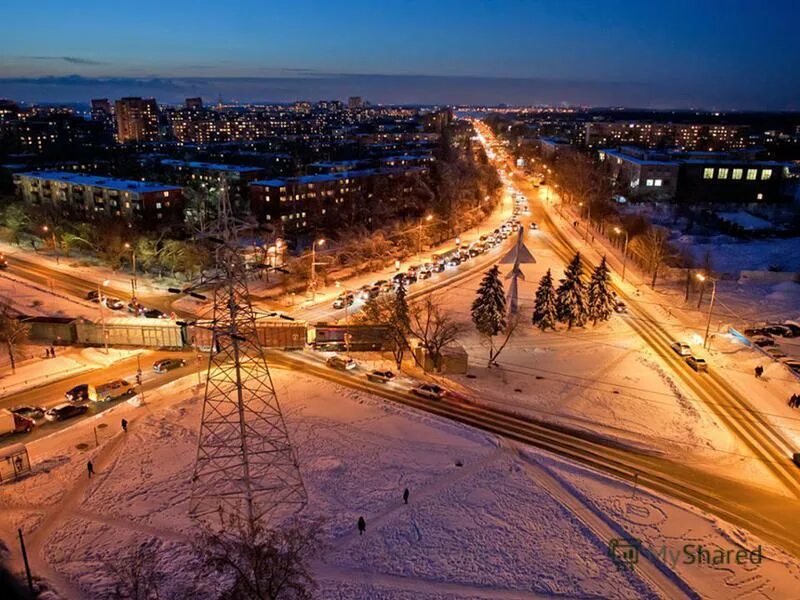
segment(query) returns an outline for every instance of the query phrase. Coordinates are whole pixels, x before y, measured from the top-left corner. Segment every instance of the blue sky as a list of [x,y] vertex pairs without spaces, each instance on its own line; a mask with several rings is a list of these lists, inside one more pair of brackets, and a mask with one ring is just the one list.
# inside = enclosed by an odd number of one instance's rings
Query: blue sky
[[[582,1],[578,0],[349,1],[327,2],[296,1],[188,2],[143,0],[117,3],[78,0],[72,3],[45,1],[12,4],[0,22],[0,95],[25,94],[39,100],[55,96],[139,88],[166,95],[182,93],[184,87],[246,99],[283,100],[288,92],[314,99],[355,85],[382,102],[459,101],[458,94],[491,102],[536,101],[688,106],[720,108],[800,108],[800,38],[794,29],[800,17],[800,2],[781,0]],[[487,77],[507,80],[498,85],[487,84]],[[160,82],[148,88],[141,81],[155,78]],[[170,93],[165,82],[182,82]],[[257,85],[249,78],[270,78]],[[114,85],[99,80],[115,77]]]

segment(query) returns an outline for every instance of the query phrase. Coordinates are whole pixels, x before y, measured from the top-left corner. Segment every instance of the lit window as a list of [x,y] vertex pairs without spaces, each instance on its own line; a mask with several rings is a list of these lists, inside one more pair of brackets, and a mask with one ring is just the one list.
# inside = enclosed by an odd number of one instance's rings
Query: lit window
[[757,169],[748,169],[747,172],[747,180],[756,180],[757,176]]
[[732,179],[737,180],[741,180],[743,175],[743,169],[739,168],[735,168],[732,172]]
[[652,187],[653,185],[653,179],[647,179],[646,182],[646,186],[648,187]]
[[703,175],[704,179],[712,179],[714,174],[714,169],[712,168],[704,168],[704,172]]
[[729,169],[727,168],[720,168],[718,169],[718,173],[717,175],[718,179],[727,179],[728,177]]
[[763,193],[758,193],[757,196],[757,200],[763,200]]
[[661,187],[663,182],[662,179],[657,179],[655,180],[654,181],[654,185],[657,187]]
[[159,209],[163,208],[162,207],[162,204],[159,202],[156,203],[156,208]]
[[761,173],[761,179],[763,180],[767,180],[771,178],[772,174],[772,170],[770,169],[763,169]]

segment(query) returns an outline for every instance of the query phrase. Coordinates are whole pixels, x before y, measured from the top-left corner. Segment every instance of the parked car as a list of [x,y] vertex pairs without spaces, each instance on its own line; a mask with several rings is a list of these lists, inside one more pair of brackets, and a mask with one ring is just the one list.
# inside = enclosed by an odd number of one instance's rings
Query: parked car
[[697,372],[708,371],[708,365],[706,361],[702,358],[697,357],[693,356],[690,356],[685,359],[687,364]]
[[433,266],[431,270],[433,272],[440,273],[444,271],[447,265],[446,266],[446,261],[443,259],[433,263]]
[[626,304],[622,301],[621,300],[617,300],[614,306],[614,311],[618,313],[625,313],[627,312],[627,308]]
[[127,308],[128,312],[132,313],[137,315],[146,310],[142,304],[135,301],[132,301],[127,304]]
[[145,309],[142,313],[146,318],[155,319],[153,318],[160,319],[164,319],[169,318],[167,314],[157,309],[151,308],[149,309]]
[[531,222],[529,225],[529,229],[532,230],[536,230],[538,229],[538,225],[534,222]]
[[49,421],[59,421],[79,416],[86,413],[88,410],[88,405],[59,404],[46,411],[45,415],[45,419]]
[[17,414],[6,409],[0,409],[0,435],[19,433],[29,433],[35,426],[35,422],[31,419]]
[[405,286],[411,285],[417,282],[418,280],[416,274],[412,273],[407,273],[403,279],[403,282]]
[[765,350],[768,355],[777,360],[784,358],[787,358],[788,355],[780,349],[776,347],[772,347]]
[[172,370],[182,367],[186,365],[186,361],[184,359],[172,358],[167,358],[154,362],[153,367],[154,372],[161,374],[165,373]]
[[419,280],[424,280],[429,278],[433,275],[432,274],[431,270],[420,270],[417,276]]
[[683,342],[673,341],[671,344],[671,348],[680,356],[691,356],[691,349],[689,345]]
[[782,324],[793,332],[793,337],[800,337],[800,323],[793,321],[786,321]]
[[790,369],[796,373],[800,374],[800,360],[795,359],[783,360],[783,363]]
[[387,383],[391,381],[395,378],[395,374],[389,370],[384,371],[376,370],[367,374],[367,378],[371,381],[383,383]]
[[800,467],[800,453],[794,453],[793,456],[793,462],[794,462],[796,466]]
[[746,328],[744,331],[744,335],[747,337],[751,337],[760,336],[766,334],[765,328],[761,327],[755,327],[751,328]]
[[86,298],[91,301],[98,301],[99,295],[99,291],[97,290],[91,290],[86,293]]
[[126,304],[121,300],[117,298],[111,297],[104,297],[103,303],[106,307],[112,310],[120,310],[125,308]]
[[333,309],[340,309],[344,308],[353,304],[355,300],[354,294],[350,292],[342,294],[334,300],[333,305]]
[[783,325],[769,325],[764,328],[766,333],[770,335],[784,337],[794,337],[793,331],[790,328]]
[[5,256],[1,254],[0,255],[0,269],[7,269],[8,267],[8,262]]
[[751,339],[751,342],[757,346],[762,347],[766,347],[775,346],[776,344],[774,339],[765,335],[760,335],[762,336],[757,336]]
[[412,393],[419,396],[437,400],[443,398],[447,392],[444,389],[437,385],[433,384],[422,384],[417,386],[411,390]]
[[370,296],[370,291],[373,286],[366,284],[361,286],[356,293],[359,299],[364,300],[368,299]]
[[19,406],[12,409],[11,408],[11,412],[26,418],[36,421],[43,418],[45,414],[45,409],[41,407],[33,406]]
[[331,356],[326,362],[329,367],[340,370],[352,370],[356,368],[357,364],[353,359],[345,357],[337,356]]
[[65,394],[65,398],[68,402],[75,403],[86,402],[96,397],[94,387],[89,384],[80,384],[68,390]]
[[379,286],[373,286],[369,288],[368,293],[368,297],[371,298],[375,298],[380,295],[381,291],[381,287]]
[[96,387],[95,401],[99,402],[108,401],[127,396],[131,396],[135,394],[135,389],[130,383],[122,379],[116,379]]

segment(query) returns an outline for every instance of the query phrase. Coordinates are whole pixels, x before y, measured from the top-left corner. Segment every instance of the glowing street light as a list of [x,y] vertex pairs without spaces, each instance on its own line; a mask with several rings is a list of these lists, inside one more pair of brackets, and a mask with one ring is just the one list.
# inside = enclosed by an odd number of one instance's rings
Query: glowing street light
[[418,247],[418,261],[421,260],[422,237],[423,225],[424,222],[429,222],[433,219],[433,215],[429,214],[420,220],[419,224]]
[[628,242],[629,241],[628,232],[618,227],[614,227],[614,232],[619,235],[624,233],[625,237],[624,239],[623,258],[623,264],[622,277],[623,283],[625,280]]
[[317,285],[316,276],[316,248],[319,244],[320,247],[324,245],[326,241],[324,238],[316,239],[312,244],[312,252],[311,275],[310,284],[312,291],[312,301],[315,300],[316,290]]
[[696,277],[704,286],[706,280],[710,280],[712,284],[712,293],[708,313],[705,335],[703,343],[703,347],[706,348],[708,344],[711,320],[712,318],[712,313],[715,299],[716,285],[716,279],[706,276],[701,273],[697,273]]
[[130,250],[132,255],[132,269],[131,290],[132,294],[131,297],[131,301],[135,303],[136,299],[137,288],[136,269],[136,250],[130,243],[126,242],[124,244],[125,249]]

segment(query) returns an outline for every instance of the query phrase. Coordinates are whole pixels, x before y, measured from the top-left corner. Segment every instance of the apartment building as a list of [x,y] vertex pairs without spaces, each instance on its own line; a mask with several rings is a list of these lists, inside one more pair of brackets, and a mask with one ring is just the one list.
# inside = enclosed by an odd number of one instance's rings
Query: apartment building
[[141,181],[125,180],[61,171],[33,171],[13,174],[18,196],[28,204],[34,206],[50,205],[58,209],[63,215],[73,218],[91,221],[103,219],[122,219],[130,223],[145,222],[154,224],[181,221],[183,214],[183,196],[181,187]]
[[622,145],[636,145],[648,148],[672,147],[685,151],[722,151],[739,149],[747,147],[747,135],[749,127],[741,125],[713,124],[691,124],[657,123],[641,121],[617,121],[613,122],[596,122],[586,123],[584,142],[587,147],[594,148],[616,147]]
[[159,118],[159,108],[154,98],[145,99],[138,97],[126,97],[115,102],[115,115],[117,127],[117,139],[119,143],[136,142],[149,142],[158,141],[160,137]]

